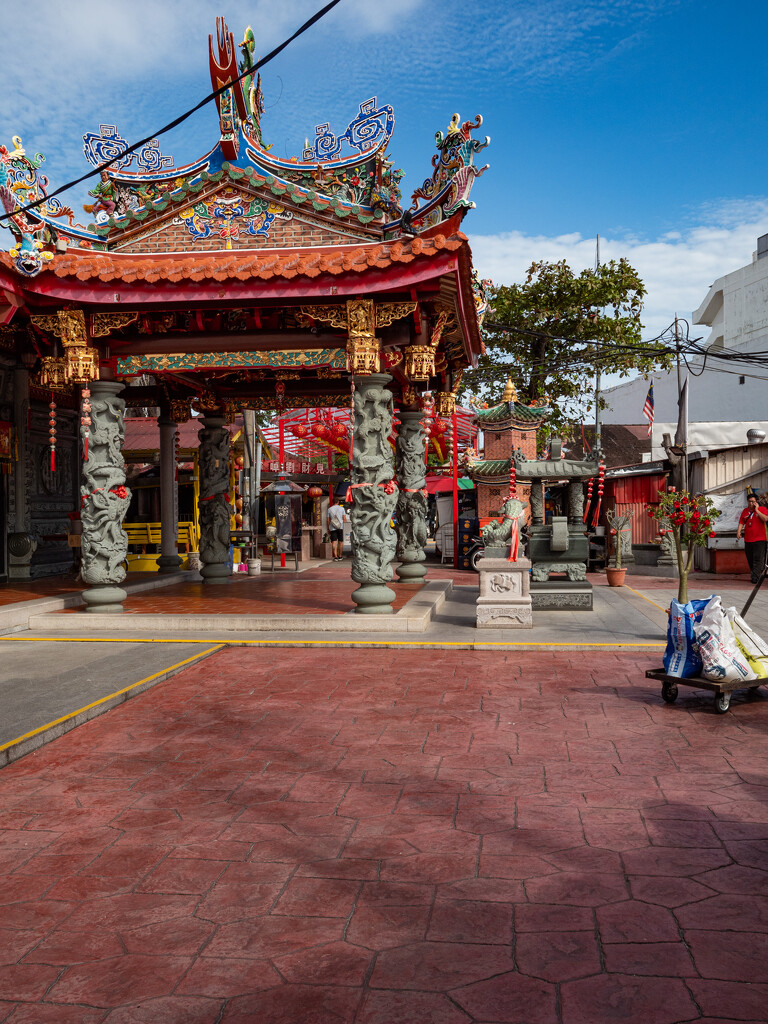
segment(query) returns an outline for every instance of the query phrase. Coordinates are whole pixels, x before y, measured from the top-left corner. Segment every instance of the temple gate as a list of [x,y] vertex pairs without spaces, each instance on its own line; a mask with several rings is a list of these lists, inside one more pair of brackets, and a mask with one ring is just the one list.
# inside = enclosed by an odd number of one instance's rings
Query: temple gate
[[[254,34],[249,28],[240,45],[220,18],[208,54],[213,87],[230,86],[218,96],[218,140],[203,157],[178,168],[155,139],[131,154],[115,126],[106,124],[84,136],[84,156],[101,173],[85,209],[94,220],[80,225],[73,210],[48,196],[48,181],[17,139],[13,151],[0,147],[0,186],[15,244],[0,257],[2,363],[13,371],[11,430],[20,455],[9,461],[12,550],[23,551],[16,578],[43,574],[28,551],[40,542],[30,508],[29,462],[43,460],[62,515],[82,515],[83,575],[90,584],[89,607],[117,611],[122,605],[126,535],[120,526],[130,499],[121,458],[124,409],[158,409],[161,434],[162,570],[172,571],[177,564],[174,424],[200,417],[200,558],[206,583],[223,582],[231,500],[226,481],[229,435],[222,425],[241,410],[271,411],[352,406],[353,574],[357,611],[391,611],[393,560],[400,559],[400,581],[422,578],[425,519],[423,453],[430,417],[451,416],[463,369],[474,364],[483,347],[478,329],[486,303],[461,226],[474,182],[484,171],[474,158],[490,141],[472,138],[483,118],[463,122],[454,114],[446,131],[437,133],[432,173],[403,206],[399,171],[386,151],[395,126],[393,108],[369,98],[339,135],[320,124],[299,158],[277,158],[262,138],[264,104],[260,77],[253,72]],[[28,403],[41,412],[48,397],[49,441],[42,443],[26,430]],[[388,525],[397,507],[399,536]],[[80,443],[68,441],[78,420]],[[394,453],[389,438],[400,417]],[[71,498],[79,478],[79,508]]]

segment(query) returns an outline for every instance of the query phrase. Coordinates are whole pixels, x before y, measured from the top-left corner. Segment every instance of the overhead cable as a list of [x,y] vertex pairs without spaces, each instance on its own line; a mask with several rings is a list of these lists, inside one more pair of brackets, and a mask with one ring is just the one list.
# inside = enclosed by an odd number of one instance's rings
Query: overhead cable
[[0,223],[35,208],[101,172],[148,143],[178,126],[199,110],[218,97],[234,84],[255,73],[281,53],[285,48],[322,18],[342,0],[332,0],[312,16],[288,38],[276,47],[254,65],[206,96],[195,105],[160,129],[119,152],[116,156],[83,175],[61,186],[51,193],[20,208],[0,216]]

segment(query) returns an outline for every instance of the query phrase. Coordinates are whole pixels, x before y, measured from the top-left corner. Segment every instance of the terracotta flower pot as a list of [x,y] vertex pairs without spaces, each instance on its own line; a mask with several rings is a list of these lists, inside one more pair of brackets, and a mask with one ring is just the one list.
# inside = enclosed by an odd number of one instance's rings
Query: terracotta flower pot
[[625,577],[627,571],[626,567],[617,568],[615,567],[607,567],[606,572],[609,586],[615,587],[619,587],[623,586]]

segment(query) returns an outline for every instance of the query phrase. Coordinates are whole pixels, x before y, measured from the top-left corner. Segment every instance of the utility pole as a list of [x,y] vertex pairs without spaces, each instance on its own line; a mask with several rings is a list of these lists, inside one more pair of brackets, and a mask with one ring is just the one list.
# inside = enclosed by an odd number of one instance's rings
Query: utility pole
[[681,373],[681,345],[678,318],[675,313],[674,327],[677,369],[679,419],[683,417],[683,430],[681,442],[682,454],[682,491],[688,492],[688,426],[687,393],[686,397],[685,408],[683,411],[682,401],[683,387]]

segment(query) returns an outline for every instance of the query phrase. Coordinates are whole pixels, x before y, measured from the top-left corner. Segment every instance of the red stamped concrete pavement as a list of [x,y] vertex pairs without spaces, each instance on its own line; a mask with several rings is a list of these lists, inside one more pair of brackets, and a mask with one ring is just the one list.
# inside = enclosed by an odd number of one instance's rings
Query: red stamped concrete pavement
[[480,1024],[663,1024],[768,1020],[768,698],[736,696],[728,715],[715,715],[710,696],[687,691],[670,707],[642,674],[650,662],[638,654],[603,652],[482,653],[353,649],[332,656],[302,649],[227,649],[0,772],[0,1020],[15,1024]]

